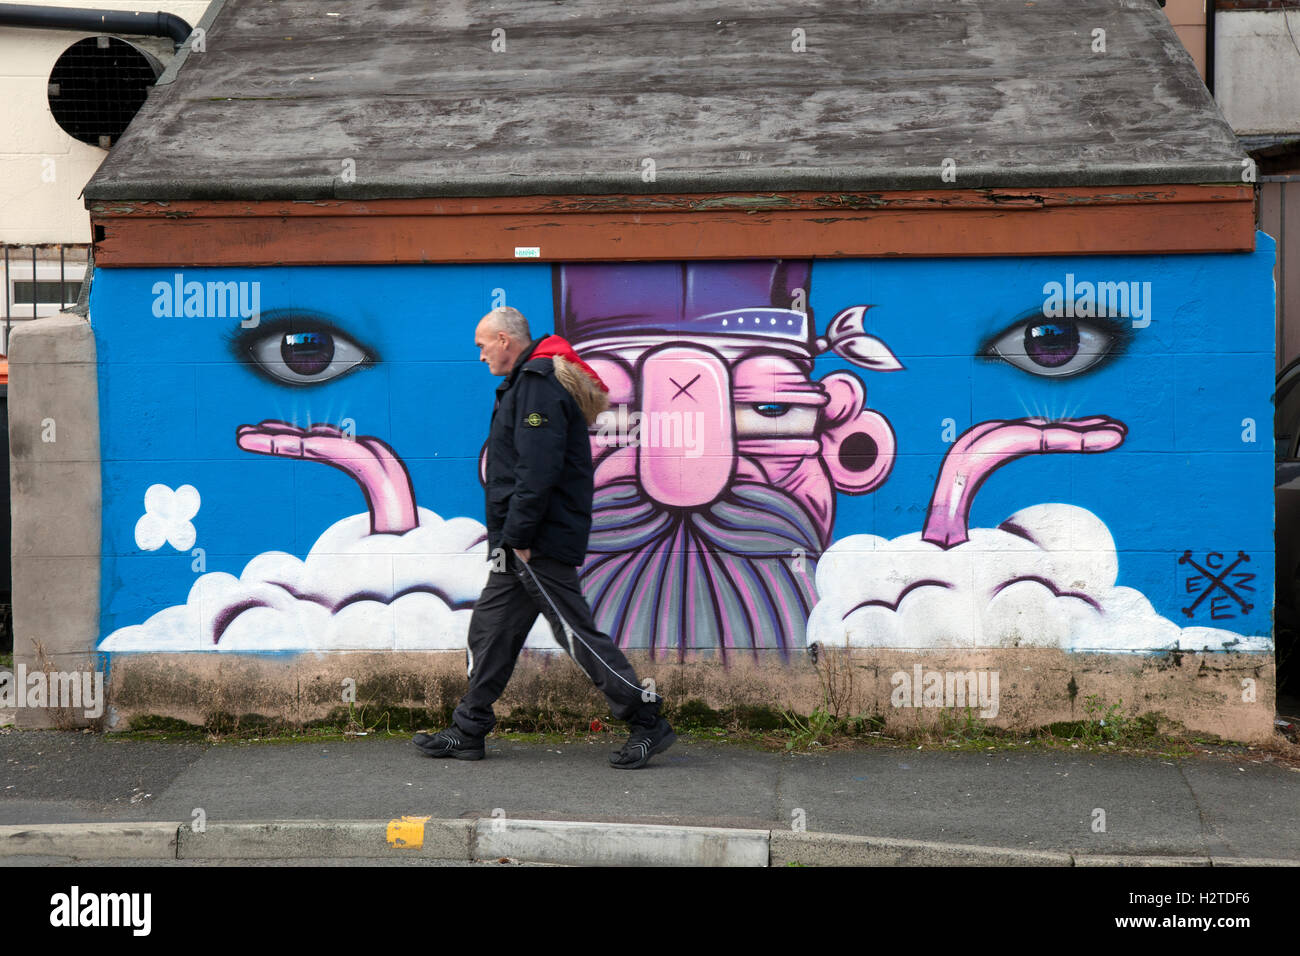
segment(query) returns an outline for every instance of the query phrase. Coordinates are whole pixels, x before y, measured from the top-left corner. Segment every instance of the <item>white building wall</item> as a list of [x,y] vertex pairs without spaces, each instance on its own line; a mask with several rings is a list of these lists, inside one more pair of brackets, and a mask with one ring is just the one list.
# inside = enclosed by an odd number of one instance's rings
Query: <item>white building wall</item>
[[[48,106],[47,87],[49,74],[59,56],[70,45],[96,32],[0,28],[0,244],[87,243],[91,241],[89,219],[80,193],[108,151],[85,144],[66,134],[57,124]],[[169,12],[196,26],[209,4],[206,0],[43,0],[41,5]],[[172,41],[168,38],[122,36],[126,40],[150,52],[166,65],[172,57]]]
[[1226,119],[1238,134],[1244,134],[1300,131],[1300,8],[1257,11],[1221,11],[1216,16],[1216,49],[1215,94]]

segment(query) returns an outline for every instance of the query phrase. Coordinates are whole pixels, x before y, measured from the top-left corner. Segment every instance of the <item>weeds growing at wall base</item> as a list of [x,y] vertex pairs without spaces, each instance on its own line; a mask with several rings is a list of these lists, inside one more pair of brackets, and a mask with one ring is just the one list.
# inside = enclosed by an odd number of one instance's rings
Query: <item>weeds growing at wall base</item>
[[[1127,718],[1120,713],[1121,702],[1110,703],[1094,696],[1084,699],[1085,718],[1016,731],[988,725],[974,708],[938,710],[930,723],[892,724],[881,714],[848,715],[843,709],[837,715],[830,692],[810,715],[762,706],[713,707],[696,698],[665,706],[664,713],[684,740],[707,741],[769,751],[803,752],[864,748],[921,749],[972,751],[1064,750],[1071,752],[1115,752],[1172,757],[1191,756],[1206,747],[1241,748],[1245,746],[1203,734],[1190,733],[1158,712]],[[108,734],[116,739],[186,739],[213,742],[305,742],[352,739],[408,739],[413,732],[447,727],[455,704],[434,708],[418,708],[373,702],[338,708],[328,717],[297,726],[256,714],[212,713],[199,725],[163,716],[136,716],[127,731]],[[558,743],[623,739],[625,727],[604,712],[581,713],[567,708],[517,707],[509,715],[502,714],[493,735],[500,740]]]

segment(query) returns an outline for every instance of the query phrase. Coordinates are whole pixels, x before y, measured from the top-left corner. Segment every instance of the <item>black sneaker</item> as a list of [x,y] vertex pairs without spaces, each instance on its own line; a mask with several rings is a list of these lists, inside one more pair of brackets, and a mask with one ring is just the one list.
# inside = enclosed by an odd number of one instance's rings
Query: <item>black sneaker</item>
[[620,751],[612,752],[610,756],[610,765],[618,769],[637,769],[646,765],[652,756],[665,750],[673,744],[677,738],[668,721],[660,716],[652,727],[634,727],[629,738]]
[[463,760],[479,760],[484,758],[485,754],[484,738],[470,736],[455,725],[435,734],[416,733],[413,738],[413,743],[421,752],[430,757],[441,758],[452,757]]

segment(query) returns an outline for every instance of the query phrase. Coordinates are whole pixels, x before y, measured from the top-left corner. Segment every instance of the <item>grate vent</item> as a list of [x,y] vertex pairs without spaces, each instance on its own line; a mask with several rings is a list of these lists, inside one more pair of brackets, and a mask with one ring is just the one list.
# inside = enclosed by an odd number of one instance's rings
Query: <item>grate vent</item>
[[48,99],[51,110],[60,127],[74,138],[91,145],[110,148],[122,134],[147,98],[148,91],[162,71],[162,66],[152,55],[117,37],[99,36],[85,38],[73,44],[59,57],[49,78]]

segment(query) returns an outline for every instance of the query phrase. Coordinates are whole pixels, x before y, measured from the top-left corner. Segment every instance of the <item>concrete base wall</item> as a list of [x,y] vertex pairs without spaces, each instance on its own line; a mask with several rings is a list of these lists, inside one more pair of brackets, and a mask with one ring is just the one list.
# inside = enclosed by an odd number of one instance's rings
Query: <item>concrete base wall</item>
[[[981,671],[998,674],[996,713],[981,718],[977,702],[972,715],[992,726],[1027,730],[1060,721],[1097,719],[1117,704],[1116,715],[1132,718],[1158,713],[1173,726],[1241,741],[1263,741],[1273,735],[1274,667],[1272,655],[1227,653],[1131,654],[1077,654],[1039,648],[972,652],[914,652],[859,649],[822,651],[814,664],[810,654],[791,664],[720,663],[708,660],[668,664],[629,654],[640,676],[651,678],[672,707],[697,702],[723,713],[749,707],[810,713],[821,705],[841,716],[879,715],[893,731],[938,724],[941,715],[964,721],[966,708],[927,706],[919,688],[912,700],[921,706],[898,706],[900,684],[917,674]],[[115,654],[110,671],[110,727],[125,730],[137,716],[161,715],[201,725],[216,715],[259,715],[295,725],[339,714],[346,680],[355,681],[357,720],[371,726],[389,706],[440,709],[454,705],[466,688],[465,658],[462,652],[388,653],[359,652],[286,656],[219,654]],[[563,655],[525,651],[496,713],[502,717],[515,708],[548,710],[592,717],[607,715],[607,705],[578,668]]]
[[[31,321],[15,328],[11,334],[9,361],[9,421],[11,486],[14,662],[31,671],[91,671],[99,625],[101,517],[101,478],[96,347],[90,324],[79,315],[61,314]],[[16,717],[19,727],[82,726],[88,723],[81,714],[46,708],[19,707]]]

